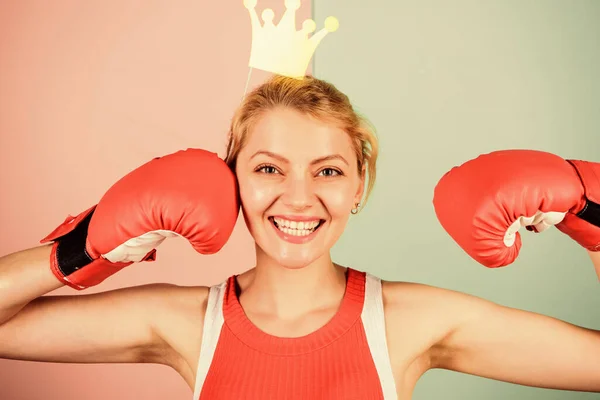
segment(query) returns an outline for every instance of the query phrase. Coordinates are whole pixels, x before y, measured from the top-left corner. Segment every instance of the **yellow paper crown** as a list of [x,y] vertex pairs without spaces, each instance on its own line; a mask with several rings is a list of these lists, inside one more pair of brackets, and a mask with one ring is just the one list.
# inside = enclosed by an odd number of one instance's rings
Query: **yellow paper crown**
[[296,31],[296,11],[300,6],[300,0],[285,0],[286,10],[278,25],[273,24],[274,14],[273,9],[265,9],[261,15],[264,25],[260,22],[255,9],[258,0],[244,0],[244,6],[249,10],[252,29],[252,45],[249,63],[250,67],[301,80],[305,75],[310,61],[317,47],[323,38],[330,32],[336,31],[340,25],[336,17],[329,17],[325,20],[324,28],[309,38],[309,34],[315,31],[316,25],[312,19],[305,20],[300,31]]

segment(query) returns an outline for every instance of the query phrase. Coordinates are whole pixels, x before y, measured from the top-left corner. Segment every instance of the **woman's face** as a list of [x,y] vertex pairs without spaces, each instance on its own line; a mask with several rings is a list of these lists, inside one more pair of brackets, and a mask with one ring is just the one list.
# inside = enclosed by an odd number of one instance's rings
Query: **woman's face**
[[289,268],[302,268],[327,253],[342,234],[352,209],[362,196],[364,182],[357,170],[357,161],[349,136],[341,129],[330,122],[319,121],[291,109],[279,108],[267,112],[261,116],[248,136],[246,144],[238,156],[236,167],[244,216],[248,227],[258,246],[267,255],[283,266]]

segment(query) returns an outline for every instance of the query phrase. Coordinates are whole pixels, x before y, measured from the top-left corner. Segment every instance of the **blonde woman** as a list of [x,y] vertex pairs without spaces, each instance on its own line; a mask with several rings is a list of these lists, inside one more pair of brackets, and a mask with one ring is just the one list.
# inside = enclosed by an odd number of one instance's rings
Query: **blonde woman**
[[[66,221],[44,239],[50,243],[0,258],[0,357],[9,359],[81,363],[161,363],[176,369],[194,393],[194,399],[410,399],[417,380],[429,369],[442,368],[524,385],[580,391],[600,391],[600,333],[539,314],[508,308],[467,294],[422,284],[383,281],[372,275],[334,263],[329,252],[344,231],[349,218],[363,207],[376,179],[377,141],[345,96],[329,83],[308,76],[303,80],[275,77],[251,92],[234,115],[225,161],[204,150],[189,149],[150,161],[118,181],[95,206]],[[256,243],[256,267],[213,287],[182,287],[158,283],[81,296],[53,296],[48,294],[65,284],[82,291],[135,262],[154,259],[155,249],[167,236],[182,235],[201,253],[218,252],[226,242],[238,216],[238,206]],[[442,187],[468,199],[462,179],[471,170],[459,169],[459,178]],[[450,231],[473,229],[464,221],[442,219]],[[597,230],[587,227],[580,237],[597,241]],[[440,211],[457,211],[450,197]],[[589,251],[595,266],[600,265],[598,253]],[[600,191],[600,183],[587,191]]]

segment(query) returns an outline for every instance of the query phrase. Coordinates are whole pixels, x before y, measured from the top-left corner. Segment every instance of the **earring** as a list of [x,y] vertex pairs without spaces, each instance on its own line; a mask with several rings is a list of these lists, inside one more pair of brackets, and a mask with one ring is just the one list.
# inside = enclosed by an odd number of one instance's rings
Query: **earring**
[[355,206],[356,207],[351,210],[352,215],[353,214],[357,214],[358,212],[358,210],[361,204],[360,203],[356,203]]

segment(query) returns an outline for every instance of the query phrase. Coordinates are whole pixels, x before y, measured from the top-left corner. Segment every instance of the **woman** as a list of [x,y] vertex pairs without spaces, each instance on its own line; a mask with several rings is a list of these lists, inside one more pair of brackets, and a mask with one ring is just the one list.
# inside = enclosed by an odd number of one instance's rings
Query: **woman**
[[[507,308],[470,295],[420,284],[382,281],[373,276],[333,263],[329,251],[343,232],[350,216],[358,211],[375,183],[377,144],[375,137],[353,110],[346,96],[326,82],[308,77],[303,80],[275,77],[249,94],[233,118],[225,163],[203,151],[180,152],[149,162],[115,184],[95,207],[67,220],[45,239],[55,243],[12,254],[0,259],[0,357],[24,360],[87,363],[162,363],[175,369],[195,392],[194,399],[410,399],[417,380],[429,369],[442,368],[525,385],[585,391],[600,391],[600,333],[533,313]],[[164,238],[176,234],[186,237],[200,253],[219,251],[226,241],[237,218],[237,188],[246,223],[256,243],[256,267],[213,287],[181,287],[159,284],[135,287],[84,296],[42,296],[66,284],[80,290],[99,283],[133,262],[154,259],[154,250]],[[595,265],[600,265],[598,253],[589,252]]]

